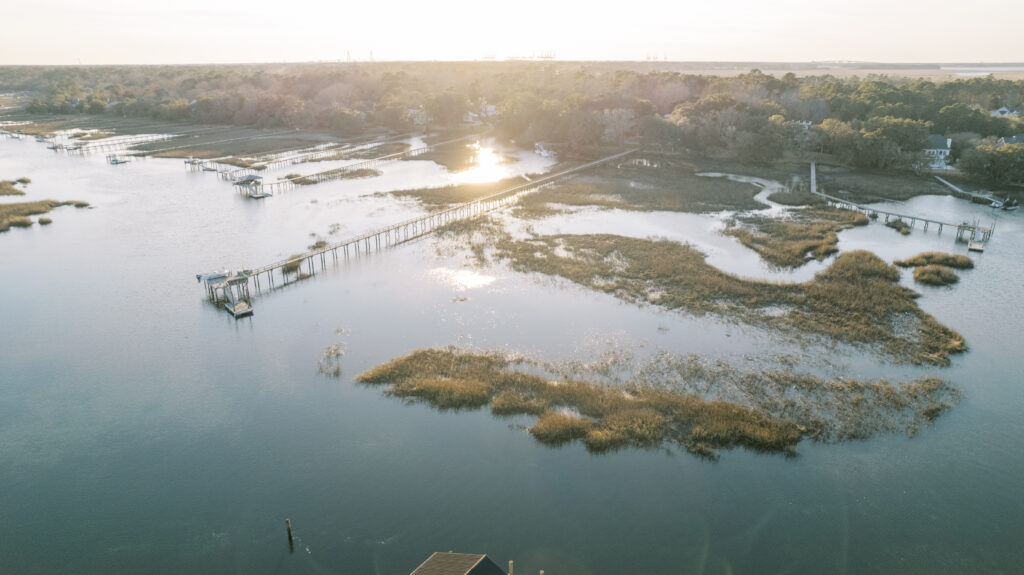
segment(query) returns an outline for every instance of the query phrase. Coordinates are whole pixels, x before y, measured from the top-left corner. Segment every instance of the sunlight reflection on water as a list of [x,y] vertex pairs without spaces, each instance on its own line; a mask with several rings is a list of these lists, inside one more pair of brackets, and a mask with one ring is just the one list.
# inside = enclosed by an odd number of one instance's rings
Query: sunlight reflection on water
[[478,142],[473,145],[474,150],[473,167],[455,174],[454,178],[457,183],[481,183],[497,181],[508,176],[510,172],[502,164],[503,158],[491,147],[482,147]]
[[482,274],[476,271],[466,269],[458,270],[447,268],[435,268],[430,271],[430,276],[441,282],[449,285],[460,291],[485,287],[495,281],[496,277]]

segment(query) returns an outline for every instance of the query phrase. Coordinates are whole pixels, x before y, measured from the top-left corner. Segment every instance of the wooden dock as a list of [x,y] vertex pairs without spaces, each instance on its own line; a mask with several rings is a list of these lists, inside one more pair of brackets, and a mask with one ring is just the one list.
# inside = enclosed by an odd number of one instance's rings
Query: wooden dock
[[[631,149],[607,157],[505,189],[490,195],[414,218],[318,248],[302,254],[255,268],[232,273],[231,277],[251,280],[258,291],[265,287],[274,288],[276,283],[287,283],[289,273],[314,275],[319,267],[320,271],[326,270],[329,265],[347,259],[351,256],[380,251],[428,234],[456,221],[471,219],[514,203],[527,194],[572,177],[579,173],[599,165],[633,154],[637,149]],[[228,272],[207,275],[212,278]]]
[[934,176],[937,180],[946,186],[957,195],[970,199],[976,203],[989,204],[997,199],[989,193],[985,193],[971,192],[964,190],[941,177],[937,176]]
[[924,217],[877,209],[823,193],[817,190],[816,179],[816,164],[811,162],[811,193],[823,198],[829,206],[860,212],[872,219],[877,219],[884,216],[884,221],[888,223],[893,220],[908,222],[912,230],[920,222],[923,231],[928,231],[930,227],[936,227],[938,234],[942,233],[944,228],[955,228],[957,241],[967,241],[972,238],[978,237],[980,242],[987,242],[994,233],[995,223],[988,227],[981,226],[979,222],[970,222],[952,223]]

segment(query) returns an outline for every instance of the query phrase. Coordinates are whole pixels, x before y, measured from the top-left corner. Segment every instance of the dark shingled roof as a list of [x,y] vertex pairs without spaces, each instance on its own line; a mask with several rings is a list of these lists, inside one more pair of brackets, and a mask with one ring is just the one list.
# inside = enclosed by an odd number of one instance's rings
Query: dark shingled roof
[[927,137],[927,142],[926,149],[949,149],[947,138],[945,136],[936,134],[929,134]]
[[506,575],[504,571],[485,555],[477,554],[468,554],[447,552],[436,552],[414,570],[411,575]]

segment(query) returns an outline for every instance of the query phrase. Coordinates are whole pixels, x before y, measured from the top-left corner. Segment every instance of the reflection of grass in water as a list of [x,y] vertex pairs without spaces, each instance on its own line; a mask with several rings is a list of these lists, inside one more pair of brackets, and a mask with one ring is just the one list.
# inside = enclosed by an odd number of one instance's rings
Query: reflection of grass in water
[[924,252],[907,259],[895,261],[894,264],[901,267],[915,267],[933,265],[938,265],[958,269],[972,269],[974,266],[973,260],[967,256],[959,254],[952,254],[941,252]]
[[[648,448],[672,441],[699,455],[715,457],[718,449],[740,446],[771,452],[790,452],[805,435],[823,441],[863,438],[882,431],[904,431],[913,434],[921,423],[928,424],[959,399],[959,392],[942,379],[925,378],[897,385],[885,381],[827,380],[815,376],[768,370],[745,372],[720,362],[709,366],[696,358],[662,355],[636,373],[630,382],[621,386],[609,386],[568,379],[555,381],[512,369],[513,361],[495,354],[471,353],[449,348],[417,351],[374,368],[358,376],[357,380],[368,385],[387,385],[385,394],[424,402],[438,409],[477,409],[489,404],[494,415],[538,415],[537,422],[529,431],[537,440],[553,446],[581,439],[589,451],[602,452],[628,447]],[[693,391],[699,387],[721,396],[733,396],[735,400],[705,399]]]
[[[799,284],[775,283],[739,278],[707,264],[703,255],[691,247],[672,242],[607,235],[561,235],[518,241],[505,237],[497,241],[498,257],[509,260],[514,270],[560,276],[580,284],[634,302],[650,303],[671,309],[681,309],[698,314],[709,312],[742,319],[751,323],[798,332],[820,334],[841,341],[879,346],[892,360],[947,365],[951,354],[967,350],[962,336],[944,326],[915,305],[916,292],[898,285],[899,272],[868,251],[842,253],[828,269],[818,273],[812,281]],[[785,313],[767,313],[781,308]]]
[[811,259],[822,260],[838,251],[838,232],[856,226],[868,225],[869,219],[862,214],[847,210],[810,208],[791,212],[792,220],[761,216],[746,217],[741,220],[754,228],[736,227],[723,231],[727,235],[735,237],[744,245],[754,250],[767,261],[778,266],[799,267]]
[[958,282],[959,278],[955,272],[950,267],[932,264],[918,267],[914,271],[914,280],[919,283],[935,286],[944,286],[953,284]]

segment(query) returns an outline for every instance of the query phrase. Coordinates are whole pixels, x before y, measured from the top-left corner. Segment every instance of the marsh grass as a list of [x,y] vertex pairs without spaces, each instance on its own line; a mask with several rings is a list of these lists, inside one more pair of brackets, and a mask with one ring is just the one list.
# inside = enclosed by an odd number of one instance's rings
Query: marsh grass
[[923,252],[905,260],[898,260],[893,263],[902,268],[936,265],[957,269],[972,269],[974,266],[973,260],[969,257],[961,254],[953,254],[941,252]]
[[535,425],[528,430],[532,436],[542,443],[549,445],[561,445],[576,440],[587,438],[594,428],[594,422],[590,419],[567,413],[551,411],[541,413]]
[[297,258],[285,264],[281,267],[282,273],[287,274],[295,273],[300,271],[303,260],[303,254],[292,254],[288,259]]
[[52,223],[52,219],[45,217],[42,217],[38,218],[38,223],[41,225],[48,225]]
[[16,188],[15,184],[20,182],[20,180],[16,181],[4,180],[0,182],[0,196],[16,196],[25,195],[25,191]]
[[66,202],[60,202],[53,200],[42,200],[34,202],[6,203],[0,204],[0,232],[4,232],[13,227],[29,227],[32,223],[28,216],[45,214],[58,207],[69,205],[73,205],[77,207],[88,207],[89,203],[72,201]]
[[322,181],[329,181],[351,179],[367,178],[380,176],[382,171],[370,168],[365,168],[351,169],[343,167],[332,170],[325,171],[318,174],[318,179],[313,179],[309,177],[296,174],[289,174],[284,178],[292,181],[295,185],[312,185]]
[[765,260],[777,266],[795,268],[811,260],[822,260],[838,251],[838,232],[857,226],[865,226],[870,222],[864,214],[848,210],[836,210],[824,208],[808,208],[790,212],[791,220],[762,216],[750,216],[740,219],[746,226],[729,228],[722,233],[736,238],[745,246],[754,250]]
[[959,282],[959,277],[953,269],[942,265],[931,264],[914,268],[913,278],[916,282],[928,285],[937,286],[944,286],[953,284]]
[[256,160],[238,157],[232,157],[218,160],[218,163],[229,165],[241,168],[246,168],[261,171],[266,169],[266,166],[260,163]]
[[374,159],[399,153],[404,152],[410,149],[410,144],[405,142],[393,142],[353,152],[343,156],[348,159]]
[[[518,241],[505,236],[496,240],[496,258],[508,260],[513,270],[558,276],[629,301],[688,311],[694,314],[714,313],[755,324],[802,334],[819,334],[837,341],[870,346],[897,362],[949,364],[949,355],[967,350],[962,336],[938,322],[916,305],[917,292],[898,285],[899,271],[868,251],[843,252],[829,268],[818,273],[812,281],[798,284],[776,283],[739,278],[707,264],[704,255],[691,247],[670,241],[630,238],[611,235],[558,235]],[[787,310],[781,314],[767,312],[780,309]]]
[[853,170],[842,167],[819,164],[817,177],[819,186],[831,194],[841,196],[858,203],[868,203],[889,200],[903,201],[921,195],[948,195],[948,190],[930,176],[891,172],[875,172],[864,170]]
[[620,385],[605,385],[574,379],[550,379],[515,368],[521,364],[540,366],[522,358],[511,359],[497,354],[471,352],[450,348],[419,350],[369,370],[355,378],[365,385],[384,386],[385,394],[445,410],[479,409],[489,404],[492,413],[498,416],[527,415],[538,416],[529,433],[538,441],[552,446],[580,440],[590,452],[601,453],[627,448],[653,448],[672,442],[699,456],[715,458],[719,449],[741,446],[760,451],[791,454],[802,437],[831,442],[865,438],[880,432],[905,432],[911,436],[959,401],[960,392],[940,378],[926,377],[898,384],[880,380],[829,379],[782,370],[743,371],[720,361],[710,363],[693,356],[660,355]]
[[439,207],[471,201],[523,183],[523,178],[516,177],[503,179],[494,182],[463,184],[442,187],[400,190],[387,193],[397,196],[413,198],[430,207]]
[[312,185],[316,183],[315,181],[299,174],[295,173],[285,175],[284,179],[291,181],[294,185]]
[[624,163],[619,166],[604,166],[588,171],[588,176],[547,188],[523,198],[517,207],[515,215],[521,218],[535,218],[544,217],[560,212],[559,206],[587,206],[609,209],[614,208],[635,211],[666,211],[704,213],[725,210],[751,210],[765,207],[753,199],[760,190],[756,186],[723,178],[696,176],[697,167],[685,161],[660,158],[655,167]]
[[693,395],[635,385],[622,389],[579,381],[549,381],[539,376],[509,369],[509,361],[499,355],[466,353],[450,348],[420,350],[367,371],[356,378],[361,384],[386,385],[386,395],[424,402],[438,409],[477,409],[489,404],[497,415],[539,414],[538,421],[529,431],[540,442],[560,445],[581,438],[589,451],[604,452],[629,446],[645,448],[657,446],[669,439],[684,446],[691,443],[709,449],[743,446],[766,451],[783,451],[793,448],[802,436],[794,423],[779,420],[739,405],[703,400]]
[[909,235],[911,230],[910,225],[900,219],[896,219],[888,222],[884,224],[885,226],[895,230],[903,235]]

